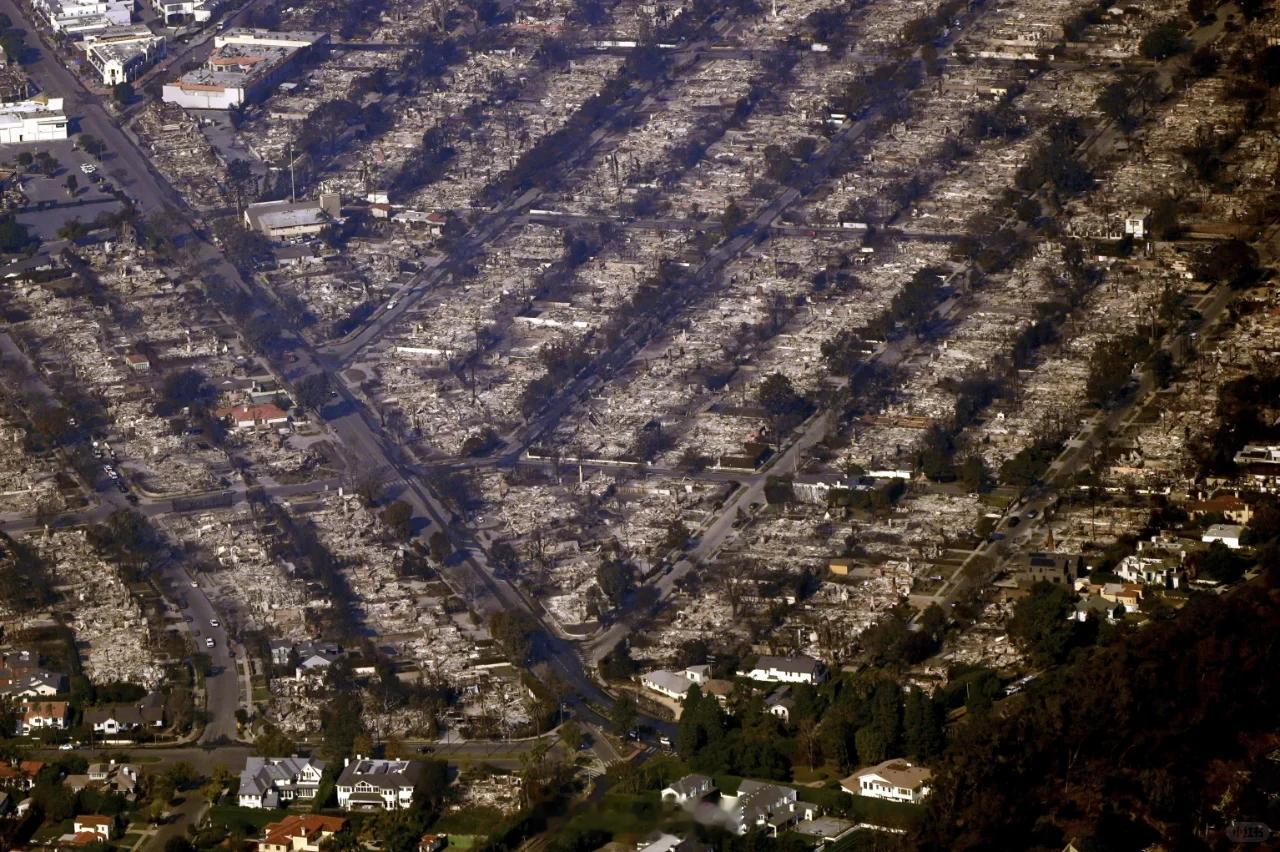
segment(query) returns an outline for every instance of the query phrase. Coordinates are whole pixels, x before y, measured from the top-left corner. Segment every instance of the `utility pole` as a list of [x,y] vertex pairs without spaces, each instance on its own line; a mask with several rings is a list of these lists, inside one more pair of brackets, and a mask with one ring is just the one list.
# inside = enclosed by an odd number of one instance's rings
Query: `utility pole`
[[290,202],[292,203],[296,202],[296,184],[294,164],[295,160],[293,153],[292,139],[289,139],[289,156],[290,182],[291,183]]

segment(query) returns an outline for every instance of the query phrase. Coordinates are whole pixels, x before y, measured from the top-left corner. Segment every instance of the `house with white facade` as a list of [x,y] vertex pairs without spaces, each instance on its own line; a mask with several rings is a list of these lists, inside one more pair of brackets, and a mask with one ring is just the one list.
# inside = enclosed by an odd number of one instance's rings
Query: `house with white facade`
[[17,732],[22,735],[28,735],[34,731],[49,729],[66,730],[69,716],[69,707],[66,701],[24,700],[18,707],[18,721],[16,727]]
[[326,765],[325,761],[295,756],[284,758],[249,757],[240,775],[238,802],[241,807],[254,808],[274,808],[296,799],[310,800],[314,798]]
[[1230,549],[1238,549],[1242,547],[1241,540],[1244,533],[1244,527],[1236,524],[1212,524],[1204,533],[1201,540],[1205,543],[1220,542]]
[[799,801],[796,790],[786,786],[746,779],[740,783],[737,793],[732,795],[722,793],[720,807],[727,819],[726,829],[741,836],[754,829],[761,829],[774,836],[801,820],[814,818],[819,815],[817,805]]
[[716,792],[716,787],[711,777],[700,774],[690,774],[681,778],[662,789],[660,794],[663,801],[685,806],[691,803],[696,803]]
[[787,683],[816,684],[822,683],[826,677],[826,668],[822,662],[805,655],[796,655],[784,657],[761,655],[751,669],[738,671],[738,675],[762,682]]
[[642,687],[658,694],[677,701],[682,700],[686,694],[695,684],[680,672],[674,672],[667,670],[657,670],[642,675],[640,679]]
[[914,765],[903,759],[891,759],[853,774],[841,782],[841,787],[850,794],[878,799],[917,804],[929,796],[932,773],[929,769]]
[[124,705],[87,709],[84,714],[84,722],[91,725],[95,733],[107,736],[113,736],[128,732],[161,729],[164,725],[164,716],[163,707],[156,702],[133,705]]
[[336,784],[339,807],[346,809],[369,810],[386,810],[407,809],[412,805],[415,790],[421,778],[422,766],[421,762],[406,760],[391,760],[358,757],[347,760]]
[[67,679],[64,674],[53,672],[36,672],[11,678],[0,679],[0,696],[11,698],[27,698],[50,697],[67,690]]

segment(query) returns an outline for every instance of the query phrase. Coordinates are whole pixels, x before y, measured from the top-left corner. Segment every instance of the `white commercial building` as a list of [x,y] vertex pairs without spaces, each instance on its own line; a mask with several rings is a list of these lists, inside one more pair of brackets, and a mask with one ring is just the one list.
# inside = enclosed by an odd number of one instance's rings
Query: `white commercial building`
[[68,120],[63,110],[63,99],[38,95],[28,100],[0,105],[0,144],[26,143],[64,140],[68,138]]
[[134,0],[34,0],[33,9],[48,25],[55,32],[72,35],[101,30],[114,26],[125,26],[131,22],[134,9]]
[[144,27],[121,27],[106,30],[86,39],[86,57],[100,75],[104,85],[112,86],[135,80],[163,56],[165,52],[164,38],[152,34]]
[[221,4],[215,0],[156,0],[153,4],[155,9],[166,25],[172,26],[180,22],[175,22],[174,18],[183,18],[195,23],[204,23],[210,20],[213,14]]
[[260,30],[234,29],[215,37],[215,47],[203,67],[190,72],[163,87],[162,100],[190,109],[230,109],[246,103],[264,99],[277,84],[294,69],[297,61],[315,47],[327,43],[329,35],[314,32],[282,33]]

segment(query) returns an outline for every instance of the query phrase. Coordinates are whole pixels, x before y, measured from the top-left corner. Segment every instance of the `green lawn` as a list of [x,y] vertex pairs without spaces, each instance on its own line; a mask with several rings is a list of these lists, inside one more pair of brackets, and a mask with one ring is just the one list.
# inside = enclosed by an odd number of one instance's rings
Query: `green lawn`
[[486,836],[487,831],[503,823],[506,817],[502,812],[494,808],[474,807],[451,812],[441,817],[431,829],[433,833],[449,834],[451,839],[455,833],[471,836]]
[[909,828],[918,824],[924,816],[924,810],[921,806],[875,799],[862,796],[850,796],[849,817],[858,822],[863,822],[881,826],[897,828]]
[[233,805],[217,805],[210,808],[208,817],[212,824],[225,826],[229,829],[240,828],[251,834],[257,834],[266,824],[280,820],[285,815],[285,811],[268,809],[244,808]]

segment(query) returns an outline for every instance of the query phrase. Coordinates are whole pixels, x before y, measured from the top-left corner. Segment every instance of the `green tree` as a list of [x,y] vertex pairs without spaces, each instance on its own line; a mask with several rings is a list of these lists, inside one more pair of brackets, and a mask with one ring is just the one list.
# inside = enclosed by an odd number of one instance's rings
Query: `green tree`
[[559,737],[562,743],[570,750],[576,752],[582,743],[583,735],[583,731],[581,725],[572,719],[563,723],[559,729]]
[[1103,115],[1127,130],[1132,127],[1132,118],[1131,109],[1133,105],[1134,94],[1128,80],[1116,80],[1104,87],[1096,99],[1096,105]]
[[890,756],[890,745],[886,740],[882,731],[873,725],[868,725],[856,730],[855,741],[858,760],[859,764],[878,764]]
[[532,658],[534,647],[534,639],[538,631],[538,625],[529,614],[521,610],[495,612],[490,618],[490,633],[510,659],[522,665]]
[[1008,625],[1008,633],[1022,647],[1030,653],[1037,663],[1045,665],[1063,661],[1073,641],[1075,621],[1068,619],[1074,608],[1075,596],[1071,591],[1059,585],[1041,581],[1033,586],[1028,595],[1015,603]]
[[20,64],[24,55],[26,47],[24,39],[20,32],[11,29],[0,35],[0,47],[9,63]]
[[1228,284],[1233,287],[1244,287],[1251,283],[1257,276],[1259,258],[1256,250],[1243,240],[1233,238],[1216,244],[1201,256],[1196,265],[1196,272],[1198,276],[1211,281]]
[[444,564],[449,558],[453,551],[453,547],[447,535],[442,531],[436,529],[429,538],[428,543],[428,547],[431,557],[439,564]]
[[610,711],[610,720],[620,734],[627,735],[634,727],[638,716],[638,712],[634,701],[629,695],[623,694],[616,699]]
[[329,376],[325,373],[320,372],[307,375],[298,382],[295,388],[296,402],[300,407],[314,411],[319,412],[329,399],[331,394],[331,386]]
[[384,510],[383,518],[393,536],[402,541],[408,541],[412,535],[412,528],[413,510],[408,502],[401,500],[395,500]]
[[1220,583],[1231,583],[1239,580],[1247,569],[1249,563],[1221,542],[1212,542],[1208,548],[1192,555],[1189,560],[1191,566],[1199,576]]
[[254,742],[255,751],[262,757],[286,757],[297,753],[297,744],[273,724],[268,723],[264,726],[262,731]]
[[1175,21],[1168,21],[1155,26],[1144,35],[1139,44],[1139,52],[1145,58],[1156,61],[1162,61],[1182,51],[1186,44],[1183,27]]
[[95,158],[100,158],[106,148],[100,139],[90,134],[86,133],[80,133],[77,137],[77,144],[79,148]]
[[910,759],[924,763],[931,761],[942,753],[945,743],[942,706],[921,690],[913,688],[907,691],[904,699],[903,722],[903,732],[904,752]]
[[628,560],[612,557],[604,559],[597,569],[597,583],[608,600],[616,607],[622,604],[626,596],[634,586],[634,569]]
[[112,96],[117,105],[121,107],[127,106],[134,98],[135,94],[133,84],[127,81],[115,85],[112,90]]
[[871,697],[871,725],[883,738],[886,751],[897,752],[902,733],[902,723],[903,701],[901,689],[895,681],[883,680],[876,684]]
[[243,212],[246,200],[250,198],[257,182],[249,162],[243,159],[235,159],[228,163],[226,178],[227,188],[233,199],[238,211]]
[[964,460],[958,470],[959,480],[970,493],[981,493],[990,489],[992,482],[992,477],[983,458],[977,455],[971,455]]
[[1134,359],[1130,341],[1124,338],[1117,338],[1099,343],[1095,346],[1090,360],[1089,373],[1086,382],[1086,395],[1091,402],[1105,408],[1111,407],[1120,401],[1131,377],[1134,364]]

